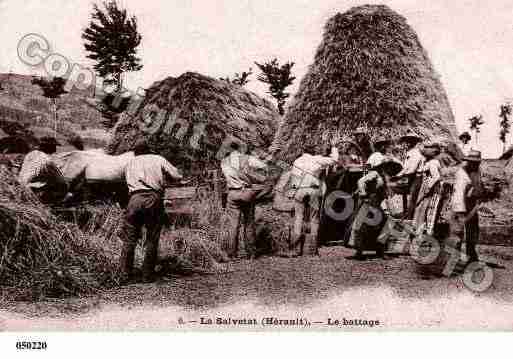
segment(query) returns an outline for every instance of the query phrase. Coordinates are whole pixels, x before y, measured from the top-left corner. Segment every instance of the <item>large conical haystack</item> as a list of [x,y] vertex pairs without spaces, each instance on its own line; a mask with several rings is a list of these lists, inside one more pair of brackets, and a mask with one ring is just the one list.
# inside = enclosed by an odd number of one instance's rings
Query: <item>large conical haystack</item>
[[302,81],[295,97],[289,108],[274,144],[280,149],[278,158],[291,161],[300,154],[304,145],[315,143],[320,151],[324,150],[328,136],[335,131],[348,134],[358,126],[367,125],[371,139],[381,136],[396,137],[403,135],[411,128],[426,138],[453,141],[456,132],[454,118],[446,94],[426,52],[421,45],[417,36],[404,18],[385,6],[368,5],[354,8],[343,14],[337,14],[327,23],[323,40],[315,55],[315,61]]
[[[116,126],[114,138],[110,146],[110,152],[117,153],[131,150],[137,138],[145,137],[155,149],[187,174],[199,174],[207,168],[219,167],[218,161],[221,149],[232,141],[250,145],[255,149],[266,149],[271,143],[278,125],[279,115],[271,103],[238,86],[195,73],[188,72],[177,78],[170,78],[155,83],[147,91],[144,101],[135,116],[124,116]],[[141,127],[145,120],[147,125]]]

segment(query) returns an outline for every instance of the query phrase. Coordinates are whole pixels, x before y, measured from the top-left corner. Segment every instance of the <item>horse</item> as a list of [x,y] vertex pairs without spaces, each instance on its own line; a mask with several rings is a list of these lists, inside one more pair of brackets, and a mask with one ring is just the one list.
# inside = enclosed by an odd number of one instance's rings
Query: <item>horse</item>
[[61,171],[68,185],[69,192],[75,195],[82,194],[89,199],[92,197],[101,199],[112,198],[121,204],[126,204],[128,197],[128,190],[125,178],[125,170],[129,162],[135,157],[134,152],[127,152],[117,156],[105,154],[103,151],[86,150],[84,151],[75,151],[52,154],[52,159],[57,166]]

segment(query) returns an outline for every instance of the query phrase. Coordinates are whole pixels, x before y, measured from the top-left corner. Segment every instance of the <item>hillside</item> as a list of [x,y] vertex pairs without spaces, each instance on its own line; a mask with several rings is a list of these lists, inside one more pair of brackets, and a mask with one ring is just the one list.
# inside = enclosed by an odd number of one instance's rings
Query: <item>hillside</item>
[[[39,137],[54,134],[54,123],[52,109],[49,100],[42,96],[42,91],[38,86],[31,83],[33,76],[14,74],[0,74],[0,129],[11,136],[13,131],[12,126],[16,127],[19,133],[20,128],[24,128],[22,135],[30,140],[31,136]],[[93,90],[81,90],[73,88],[70,93],[63,95],[58,102],[58,110],[59,120],[57,126],[57,137],[64,145],[72,137],[78,135],[83,139],[86,147],[100,147],[106,145],[110,135],[101,127],[102,117],[99,111],[87,104],[85,100],[93,97]]]

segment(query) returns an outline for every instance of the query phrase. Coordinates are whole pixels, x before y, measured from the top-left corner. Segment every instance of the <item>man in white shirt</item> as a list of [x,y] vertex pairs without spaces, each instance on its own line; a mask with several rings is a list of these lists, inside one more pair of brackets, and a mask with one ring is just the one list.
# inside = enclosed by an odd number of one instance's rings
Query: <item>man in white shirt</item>
[[[482,187],[479,169],[481,160],[481,154],[479,151],[471,150],[468,155],[464,157],[461,166],[456,173],[452,199],[452,204],[453,220],[451,224],[451,234],[460,238],[463,236],[466,243],[466,253],[470,262],[478,261],[478,256],[476,248],[479,238],[479,221],[478,208]],[[458,246],[461,247],[461,241]]]
[[39,149],[28,153],[25,157],[20,171],[18,175],[18,179],[21,184],[32,190],[43,204],[56,204],[63,200],[67,191],[67,185],[62,173],[50,157],[56,150],[58,143],[55,138],[49,137],[44,137],[39,140]]
[[[313,155],[315,149],[313,145],[306,148],[304,154],[297,159],[293,164],[291,171],[290,186],[295,189],[294,202],[294,223],[291,238],[291,249],[289,253],[282,254],[288,257],[296,257],[302,255],[308,255],[310,256],[318,254],[318,237],[320,218],[321,202],[323,191],[325,186],[322,179],[324,171],[329,167],[338,163],[339,155],[336,145],[338,141],[338,137],[332,139],[332,147],[330,156]],[[306,208],[310,209],[307,221],[310,227],[310,233],[304,235],[304,241],[302,241],[303,230],[303,224],[305,217]]]
[[464,156],[467,156],[472,148],[470,143],[471,141],[471,137],[469,133],[465,131],[459,137],[460,142],[458,145],[462,152]]
[[125,282],[131,277],[133,268],[135,248],[141,234],[142,227],[146,228],[145,254],[142,267],[143,281],[148,282],[152,281],[154,276],[154,269],[157,261],[160,233],[165,212],[163,198],[165,190],[171,181],[178,181],[182,179],[180,172],[163,157],[158,155],[152,154],[148,145],[144,140],[139,140],[136,144],[134,150],[135,158],[130,161],[126,168],[126,179],[130,197],[125,216],[124,239],[120,262],[120,267],[122,278]]
[[239,232],[242,225],[242,230],[246,257],[250,259],[255,258],[256,254],[256,238],[255,207],[258,202],[272,192],[272,186],[266,185],[268,167],[266,163],[255,156],[242,153],[236,143],[232,144],[230,153],[221,161],[221,168],[226,181],[228,193],[227,196],[227,206],[230,221],[229,228],[229,243],[228,256],[236,259],[239,255]]
[[405,179],[407,182],[408,193],[403,197],[403,203],[405,219],[413,219],[415,211],[417,199],[422,183],[422,176],[425,159],[420,150],[420,143],[422,142],[422,138],[413,132],[402,137],[401,137],[400,141],[406,143],[407,151],[402,171],[392,179],[395,180]]

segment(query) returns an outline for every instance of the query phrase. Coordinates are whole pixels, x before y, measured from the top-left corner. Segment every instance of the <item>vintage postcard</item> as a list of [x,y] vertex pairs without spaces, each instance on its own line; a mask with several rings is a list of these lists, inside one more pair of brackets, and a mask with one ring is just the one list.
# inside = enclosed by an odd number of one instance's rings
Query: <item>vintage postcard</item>
[[[510,331],[513,327],[513,151],[511,133],[513,86],[513,1],[396,0],[375,2],[346,0],[300,1],[221,0],[217,1],[57,0],[1,0],[0,5],[0,237],[0,332],[235,331],[239,332],[316,331]],[[20,340],[15,344],[18,351],[46,350],[45,341]]]

